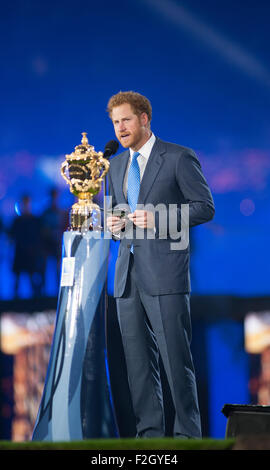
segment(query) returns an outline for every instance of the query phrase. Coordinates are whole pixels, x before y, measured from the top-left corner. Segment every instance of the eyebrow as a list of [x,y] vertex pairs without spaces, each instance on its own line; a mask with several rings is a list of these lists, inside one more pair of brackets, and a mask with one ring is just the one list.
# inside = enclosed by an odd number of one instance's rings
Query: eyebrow
[[125,116],[125,117],[118,119],[112,119],[113,122],[116,123],[114,122],[119,122],[119,121],[127,119],[131,119],[132,116]]

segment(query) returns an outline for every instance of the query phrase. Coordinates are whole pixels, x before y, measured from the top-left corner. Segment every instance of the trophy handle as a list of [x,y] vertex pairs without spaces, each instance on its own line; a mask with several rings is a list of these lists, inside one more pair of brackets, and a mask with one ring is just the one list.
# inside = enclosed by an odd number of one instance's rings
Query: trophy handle
[[100,176],[100,180],[101,180],[105,177],[109,170],[110,164],[108,160],[104,159],[102,159],[102,164],[104,168],[102,174]]
[[65,173],[65,168],[68,164],[68,162],[66,161],[62,163],[61,168],[61,174],[64,179],[71,188],[71,182],[67,177]]

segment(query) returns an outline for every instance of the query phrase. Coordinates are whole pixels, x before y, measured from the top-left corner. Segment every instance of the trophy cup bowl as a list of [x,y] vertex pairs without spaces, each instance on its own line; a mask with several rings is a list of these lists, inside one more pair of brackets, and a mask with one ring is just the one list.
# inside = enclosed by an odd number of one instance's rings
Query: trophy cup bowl
[[73,204],[69,215],[69,230],[76,231],[102,230],[100,222],[101,218],[101,211],[99,205],[93,202],[93,197],[100,192],[103,179],[109,171],[109,161],[103,157],[103,152],[96,152],[93,146],[89,144],[87,137],[87,133],[83,131],[82,136],[81,144],[75,147],[74,152],[66,155],[66,159],[61,166],[61,175],[69,186],[70,192],[78,198],[77,202]]

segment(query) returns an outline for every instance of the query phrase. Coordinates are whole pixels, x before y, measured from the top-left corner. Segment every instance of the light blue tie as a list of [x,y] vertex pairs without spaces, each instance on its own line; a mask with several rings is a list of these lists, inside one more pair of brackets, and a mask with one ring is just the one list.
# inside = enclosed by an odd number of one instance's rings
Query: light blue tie
[[[131,163],[129,170],[128,176],[127,195],[128,203],[133,213],[136,209],[137,204],[140,188],[140,170],[139,165],[137,159],[140,154],[138,153],[140,152],[135,152],[133,155]],[[130,251],[133,253],[133,244]]]

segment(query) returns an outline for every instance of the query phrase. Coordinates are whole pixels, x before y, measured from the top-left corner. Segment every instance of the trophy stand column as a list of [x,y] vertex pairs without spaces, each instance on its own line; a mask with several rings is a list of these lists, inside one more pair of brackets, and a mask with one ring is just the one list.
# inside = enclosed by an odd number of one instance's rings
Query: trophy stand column
[[63,233],[63,250],[61,283],[59,293],[54,335],[46,380],[32,439],[38,441],[64,441],[79,440],[91,438],[101,438],[118,437],[118,432],[113,407],[107,363],[105,331],[106,283],[110,239],[105,237],[105,232],[89,231],[85,233],[77,231],[68,231]]

